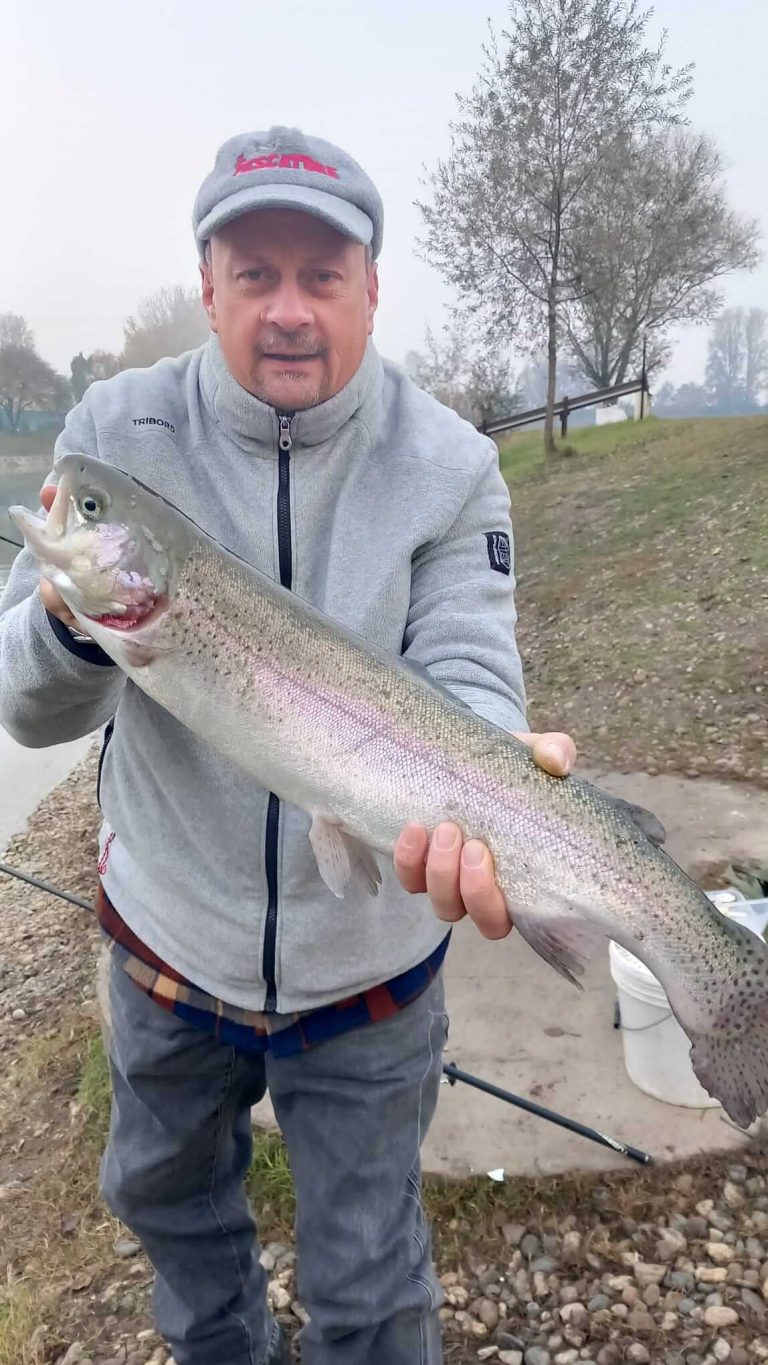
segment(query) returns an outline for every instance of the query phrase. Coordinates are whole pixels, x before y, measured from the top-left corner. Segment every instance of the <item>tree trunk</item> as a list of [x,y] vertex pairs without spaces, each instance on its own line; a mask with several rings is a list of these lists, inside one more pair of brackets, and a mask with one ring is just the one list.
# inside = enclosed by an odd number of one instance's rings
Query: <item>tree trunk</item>
[[557,317],[554,294],[554,288],[551,287],[548,306],[548,374],[544,439],[545,471],[549,472],[550,460],[556,450],[554,438],[554,407],[556,399],[557,333]]

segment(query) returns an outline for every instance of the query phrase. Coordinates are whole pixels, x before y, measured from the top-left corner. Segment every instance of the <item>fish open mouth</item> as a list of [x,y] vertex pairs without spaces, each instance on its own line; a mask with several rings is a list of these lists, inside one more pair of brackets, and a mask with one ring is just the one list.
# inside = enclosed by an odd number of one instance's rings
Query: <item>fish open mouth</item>
[[106,613],[96,616],[91,615],[88,619],[103,627],[125,633],[133,631],[145,626],[162,613],[168,604],[168,598],[161,594],[146,604],[130,606],[123,614]]

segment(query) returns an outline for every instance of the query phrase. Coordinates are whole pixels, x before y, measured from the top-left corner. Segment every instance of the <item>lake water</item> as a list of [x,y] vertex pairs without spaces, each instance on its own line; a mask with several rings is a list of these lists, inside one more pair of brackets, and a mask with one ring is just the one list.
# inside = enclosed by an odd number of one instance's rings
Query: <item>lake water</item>
[[[19,531],[8,515],[8,506],[20,503],[32,509],[37,509],[39,505],[39,490],[46,476],[45,472],[40,472],[39,466],[33,470],[15,469],[3,469],[3,461],[0,459],[0,536],[17,542],[21,539]],[[15,546],[8,544],[6,540],[0,540],[0,592],[6,584],[11,565],[18,551]]]

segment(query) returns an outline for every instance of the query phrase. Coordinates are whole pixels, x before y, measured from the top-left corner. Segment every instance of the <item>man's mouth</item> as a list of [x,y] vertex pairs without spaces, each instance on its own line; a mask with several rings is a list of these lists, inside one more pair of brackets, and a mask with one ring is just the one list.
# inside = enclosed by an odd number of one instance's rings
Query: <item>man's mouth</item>
[[319,358],[319,353],[295,353],[263,352],[263,358],[269,361],[293,366],[300,364],[308,363]]

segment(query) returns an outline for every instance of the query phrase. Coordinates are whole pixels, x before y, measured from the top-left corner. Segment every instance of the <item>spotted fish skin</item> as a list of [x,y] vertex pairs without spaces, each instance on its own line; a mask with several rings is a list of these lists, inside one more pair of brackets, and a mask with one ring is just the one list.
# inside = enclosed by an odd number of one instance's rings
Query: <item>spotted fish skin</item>
[[[18,523],[82,626],[140,688],[268,789],[312,815],[312,842],[322,876],[338,896],[352,882],[374,893],[381,877],[375,855],[390,856],[402,827],[412,819],[432,830],[446,818],[489,847],[512,922],[536,952],[577,986],[592,952],[608,936],[643,961],[665,988],[673,1012],[691,1041],[691,1061],[701,1083],[744,1128],[768,1108],[768,945],[721,914],[660,846],[664,835],[654,818],[577,777],[553,778],[535,765],[529,747],[470,711],[422,674],[353,635],[215,542],[174,507],[128,476],[89,458],[69,455],[56,464],[60,482],[50,530],[19,508]],[[134,620],[150,599],[157,604],[146,618]]]

